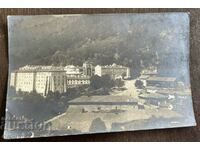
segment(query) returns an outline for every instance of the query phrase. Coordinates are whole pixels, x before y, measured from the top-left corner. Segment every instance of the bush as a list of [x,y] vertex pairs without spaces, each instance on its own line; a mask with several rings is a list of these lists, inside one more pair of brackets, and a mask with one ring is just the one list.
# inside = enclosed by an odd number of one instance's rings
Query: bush
[[114,81],[110,76],[111,75],[104,75],[101,77],[101,81],[103,86],[101,87],[107,88],[111,88],[115,86],[115,82]]
[[108,130],[107,129],[105,124],[104,121],[101,120],[101,118],[97,118],[93,120],[89,129],[90,132],[95,132],[99,131],[100,132]]
[[115,82],[115,86],[119,87],[123,87],[124,85],[124,81],[123,81],[120,79],[116,79]]
[[104,75],[101,77],[97,75],[96,75],[92,77],[91,78],[91,82],[90,87],[94,89],[106,88],[110,88],[115,86],[115,84],[114,79],[113,81],[109,75]]
[[140,89],[144,88],[144,85],[142,81],[140,80],[136,80],[135,85],[138,89]]
[[93,75],[95,76],[92,76],[90,82],[91,80],[90,87],[94,89],[98,89],[102,87],[103,86],[101,77],[97,75]]

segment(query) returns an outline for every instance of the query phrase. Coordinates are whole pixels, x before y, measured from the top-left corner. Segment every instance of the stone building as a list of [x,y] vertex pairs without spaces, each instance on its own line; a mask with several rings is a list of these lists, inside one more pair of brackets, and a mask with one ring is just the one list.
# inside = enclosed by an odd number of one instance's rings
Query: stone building
[[67,88],[79,86],[84,85],[89,85],[90,83],[90,77],[86,76],[84,76],[80,73],[76,72],[73,72],[74,67],[71,68],[70,74],[68,69],[67,72],[65,67],[41,66],[25,66],[20,68],[14,72],[11,73],[10,86],[14,87],[17,92],[21,91],[24,92],[28,92],[35,91],[40,94],[44,96],[46,96],[47,95],[49,91],[56,92],[61,92],[59,93],[67,92]]
[[148,78],[157,76],[158,72],[157,74],[157,67],[151,66],[147,68],[142,70],[141,73],[140,78],[139,76],[139,80],[141,80],[143,82],[144,86],[147,86],[147,80]]
[[91,62],[85,61],[87,62],[84,62],[82,66],[78,66],[70,65],[64,67],[64,71],[65,70],[68,77],[73,77],[82,75],[85,76],[90,76],[90,77],[94,75],[94,68]]
[[103,66],[97,65],[95,68],[95,74],[99,76],[108,75],[112,76],[110,77],[114,79],[121,78],[128,78],[126,79],[130,78],[130,68],[119,65],[113,64],[114,65],[109,65]]
[[81,76],[67,77],[67,84],[68,88],[73,87],[84,85],[89,85],[90,83],[90,76],[86,76],[80,75]]
[[126,67],[117,65],[115,64],[108,66],[97,66],[94,68],[92,64],[88,62],[84,62],[83,66],[79,66],[69,65],[64,67],[60,66],[61,67],[51,66],[31,66],[29,65],[22,67],[15,71],[11,73],[10,84],[10,86],[14,87],[17,92],[21,91],[24,92],[30,92],[35,91],[40,94],[44,96],[46,96],[47,95],[49,91],[62,93],[67,92],[67,89],[70,88],[85,85],[89,85],[90,83],[90,78],[95,74],[99,75],[100,76],[108,74],[109,75],[113,78],[115,78],[113,79],[125,77],[123,78],[129,78],[130,76],[130,69]]
[[87,76],[91,76],[94,75],[94,68],[91,62],[87,61],[84,63],[83,64],[83,68],[82,66],[83,74]]
[[141,73],[143,75],[145,75],[154,76],[158,74],[157,67],[153,66],[151,66],[147,68],[142,70]]
[[44,96],[46,96],[49,91],[55,92],[57,91],[61,93],[64,92],[66,92],[66,82],[64,82],[66,79],[66,74],[62,67],[44,66],[26,66],[20,68],[14,72],[11,73],[10,87],[11,86],[13,86],[18,93],[18,91],[27,92],[35,91],[38,93]]
[[177,84],[176,78],[174,77],[166,77],[152,76],[154,77],[150,77],[145,81],[147,82],[147,86],[150,86],[164,88],[175,88],[175,87]]
[[67,65],[69,66],[65,66],[64,69],[66,72],[67,77],[71,77],[80,76],[82,74],[81,69],[80,67],[72,65]]

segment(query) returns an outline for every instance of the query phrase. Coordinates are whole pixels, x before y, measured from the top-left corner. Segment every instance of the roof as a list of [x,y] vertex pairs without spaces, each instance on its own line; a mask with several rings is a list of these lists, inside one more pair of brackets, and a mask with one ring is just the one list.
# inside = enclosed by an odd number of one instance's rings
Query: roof
[[61,66],[49,66],[35,65],[27,65],[23,67],[21,67],[15,72],[51,72],[56,71],[54,72],[59,71],[60,71],[64,72],[64,68]]
[[173,88],[166,88],[156,87],[150,86],[146,86],[146,89],[149,90],[156,90],[156,94],[157,93],[165,95],[170,95],[171,93],[171,95],[175,94],[180,95],[191,95],[191,91],[190,88],[183,89]]
[[176,80],[176,78],[174,77],[162,77],[152,76],[154,77],[150,77],[146,80],[149,81],[156,81],[169,82],[175,82]]
[[147,75],[142,75],[138,78],[141,79],[147,79],[151,76]]
[[147,99],[168,99],[168,96],[162,95],[163,94],[153,93],[147,93],[139,95],[140,98]]
[[67,79],[72,79],[76,80],[81,79],[89,80],[91,78],[88,76],[74,76],[72,77],[67,77]]
[[176,89],[172,88],[166,87],[168,88],[162,87],[150,86],[146,86],[145,89],[150,90],[157,90],[162,91],[160,90],[169,91],[174,91]]
[[100,66],[103,68],[127,68],[127,67],[120,65],[118,65],[114,63],[112,65]]
[[64,67],[66,68],[64,69],[71,68],[76,68],[76,66],[72,65],[68,65]]

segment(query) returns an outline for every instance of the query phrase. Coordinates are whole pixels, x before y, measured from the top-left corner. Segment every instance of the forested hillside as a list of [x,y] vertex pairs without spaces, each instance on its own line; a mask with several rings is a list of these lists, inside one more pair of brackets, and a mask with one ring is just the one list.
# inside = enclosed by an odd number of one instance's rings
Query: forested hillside
[[[10,69],[12,70],[27,64],[54,65],[65,65],[69,64],[80,65],[85,61],[90,60],[96,65],[105,65],[114,63],[134,68],[134,70],[140,70],[151,65],[155,65],[164,66],[170,68],[175,67],[179,68],[185,65],[187,44],[187,34],[188,20],[182,19],[182,16],[178,14],[171,15],[165,14],[157,14],[153,15],[149,14],[125,14],[115,15],[111,14],[103,15],[80,15],[58,16],[50,16],[18,17],[9,22],[9,39],[10,59],[12,63]],[[180,20],[175,22],[174,17]]]

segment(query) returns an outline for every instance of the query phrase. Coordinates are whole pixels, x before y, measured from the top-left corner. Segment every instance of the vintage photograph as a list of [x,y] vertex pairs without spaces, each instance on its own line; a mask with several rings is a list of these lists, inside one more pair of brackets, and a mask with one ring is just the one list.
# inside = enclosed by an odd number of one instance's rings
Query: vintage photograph
[[95,133],[127,131],[195,126],[196,122],[194,117],[192,99],[190,84],[189,61],[189,36],[190,22],[188,13],[123,13],[121,14],[83,14],[61,15],[15,16],[8,16],[9,71],[7,97],[5,124],[4,138],[8,139],[17,138],[25,138],[69,135]]

